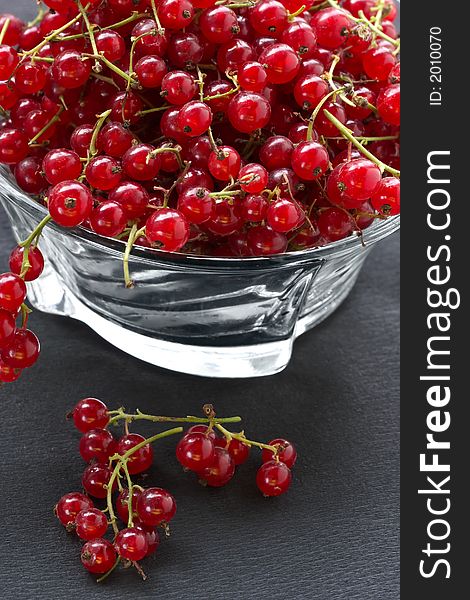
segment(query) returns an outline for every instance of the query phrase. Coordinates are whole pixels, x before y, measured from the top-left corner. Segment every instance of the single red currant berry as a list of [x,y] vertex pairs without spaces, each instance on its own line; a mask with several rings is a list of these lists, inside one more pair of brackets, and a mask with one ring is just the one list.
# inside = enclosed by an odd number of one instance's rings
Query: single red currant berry
[[[152,466],[154,453],[151,444],[146,444],[138,450],[133,452],[128,461],[127,466],[130,474],[137,474],[148,470]],[[144,437],[138,434],[128,434],[121,437],[118,442],[116,450],[118,454],[123,455],[140,444],[145,441]]]
[[148,548],[147,538],[145,534],[142,530],[135,527],[132,527],[121,530],[116,537],[114,544],[117,552],[121,558],[133,561],[138,561],[146,556]]
[[396,215],[400,213],[400,180],[394,177],[386,177],[380,181],[380,183],[377,189],[371,198],[371,203],[374,209],[385,215]]
[[250,452],[250,448],[247,444],[235,439],[231,439],[227,447],[227,442],[226,438],[218,438],[215,442],[216,446],[222,448],[226,449],[232,458],[236,467],[245,463],[248,459]]
[[95,34],[95,40],[98,51],[100,53],[111,62],[115,63],[125,56],[126,46],[124,38],[117,32],[112,30],[104,30]]
[[312,111],[328,93],[329,87],[327,82],[319,76],[315,74],[307,74],[302,77],[297,79],[294,88],[294,96],[297,104],[305,110]]
[[318,11],[314,15],[311,24],[316,33],[318,45],[329,50],[334,50],[344,45],[346,41],[353,24],[346,11],[332,7]]
[[90,214],[93,206],[93,199],[89,189],[77,181],[64,181],[53,187],[48,196],[48,208],[52,218],[56,223],[64,227],[76,227],[85,221]]
[[350,235],[354,228],[354,221],[350,214],[343,209],[337,208],[326,208],[319,213],[317,221],[318,227],[322,235],[327,241],[332,242],[340,240]]
[[93,158],[87,166],[85,172],[86,178],[91,187],[104,191],[110,190],[116,187],[120,182],[122,175],[122,171],[120,163],[114,158],[107,156],[98,156]]
[[232,478],[235,472],[235,463],[231,455],[224,448],[216,447],[215,452],[214,459],[211,465],[198,473],[200,480],[204,481],[209,487],[221,487],[227,484]]
[[102,538],[98,538],[87,542],[83,547],[81,553],[81,562],[88,571],[95,574],[103,574],[109,571],[114,566],[117,557],[116,552],[112,544],[108,541]]
[[228,236],[238,231],[243,224],[241,205],[236,202],[234,198],[221,198],[216,200],[211,218],[206,222],[205,227],[212,233],[219,236]]
[[183,68],[192,70],[196,64],[200,63],[204,53],[203,47],[199,39],[195,34],[183,32],[179,33],[179,32],[172,35],[167,55],[170,62],[174,67],[181,69]]
[[[93,134],[93,126],[84,124],[77,127],[73,132],[70,139],[70,144],[72,149],[82,158],[86,158],[87,156]],[[109,151],[108,154],[112,154]]]
[[[44,267],[44,258],[42,253],[38,247],[30,246],[28,253],[28,259],[29,267],[24,276],[25,281],[32,281],[37,279],[42,274]],[[17,275],[21,274],[25,249],[19,246],[17,246],[12,252],[10,256],[9,264],[11,272]]]
[[258,33],[265,36],[271,36],[277,38],[281,35],[288,25],[288,13],[285,7],[281,3],[276,0],[263,0],[255,5],[249,12],[248,16],[251,27]]
[[291,470],[283,463],[275,460],[263,463],[257,472],[256,481],[258,487],[265,497],[276,497],[286,492],[290,486],[292,478]]
[[389,82],[392,84],[396,84],[400,83],[401,63],[399,62],[395,64],[395,65],[390,72],[389,77]]
[[141,85],[145,88],[160,88],[162,81],[168,70],[165,61],[161,58],[157,56],[150,56],[143,56],[136,64],[134,69]]
[[[82,476],[82,483],[83,487],[88,494],[96,498],[104,499],[107,495],[107,488],[112,475],[112,470],[107,465],[97,464],[89,465],[85,470]],[[118,486],[115,479],[113,485],[113,490]]]
[[151,243],[157,247],[170,252],[177,252],[185,245],[189,238],[189,223],[181,212],[170,208],[162,208],[154,212],[148,219],[146,223],[146,236]]
[[296,76],[300,68],[300,61],[297,55],[291,47],[286,44],[274,44],[264,50],[259,57],[259,61],[266,70],[268,82],[275,84],[283,84],[292,81]]
[[197,433],[186,434],[179,442],[176,448],[176,456],[181,465],[185,468],[194,471],[199,472],[213,463],[215,454],[215,450],[214,441],[202,433]]
[[362,86],[360,87],[356,87],[354,93],[354,101],[357,106],[353,107],[346,105],[345,108],[347,113],[350,118],[355,119],[363,120],[372,114],[371,104],[373,107],[376,103],[376,94],[367,87]]
[[136,511],[139,519],[147,526],[155,526],[170,522],[176,514],[176,502],[173,496],[167,491],[161,488],[154,487],[144,490],[139,496],[136,505]]
[[55,513],[60,522],[66,527],[69,523],[74,523],[77,515],[80,511],[92,509],[94,506],[92,500],[83,494],[78,492],[73,492],[65,495],[61,498],[55,507]]
[[9,312],[3,309],[0,309],[0,350],[6,347],[13,339],[16,329],[16,324],[14,316]]
[[293,171],[302,179],[306,181],[312,181],[318,179],[327,171],[329,164],[329,156],[326,148],[317,142],[311,141],[308,141],[299,143],[292,153],[291,162]]
[[287,137],[281,136],[273,136],[268,138],[259,151],[259,158],[268,171],[271,171],[279,168],[291,166],[291,156],[294,149],[294,145]]
[[178,125],[187,136],[192,137],[196,137],[201,135],[207,131],[211,124],[212,120],[212,112],[209,106],[203,102],[197,101],[191,101],[183,106],[179,112],[178,117]]
[[[278,448],[278,452],[277,456],[279,460],[283,463],[290,469],[293,467],[297,459],[297,452],[294,445],[290,442],[282,438],[277,438],[271,441],[270,441],[268,445]],[[262,455],[262,459],[263,463],[264,463],[274,460],[274,454],[269,450],[263,448]]]
[[181,181],[177,185],[176,190],[179,195],[186,189],[202,187],[213,191],[214,187],[214,183],[212,178],[206,170],[199,168],[192,168],[187,171],[185,175],[181,177]]
[[131,178],[140,181],[149,181],[155,178],[160,168],[160,159],[158,154],[153,154],[154,148],[153,146],[146,144],[139,144],[131,147],[124,155],[122,161],[122,166],[125,173]]
[[243,64],[239,69],[237,75],[239,85],[243,90],[251,92],[261,92],[266,88],[268,81],[268,77],[265,68],[258,62],[251,61]]
[[109,421],[108,408],[102,401],[95,398],[86,398],[79,401],[72,412],[74,423],[77,429],[83,433],[85,433],[93,429],[103,429],[108,425]]
[[0,162],[6,164],[15,164],[24,159],[27,155],[29,151],[28,140],[27,136],[20,130],[11,128],[0,131]]
[[305,219],[305,215],[299,205],[291,200],[286,198],[279,198],[269,206],[266,219],[269,226],[275,231],[282,233],[287,233],[300,226]]
[[271,116],[271,107],[268,100],[265,97],[255,93],[247,92],[240,92],[233,97],[228,106],[227,115],[232,126],[235,130],[245,133],[251,133],[257,129],[261,129],[267,125]]
[[61,148],[63,149],[54,149],[47,153],[43,160],[42,167],[45,176],[47,180],[51,185],[55,185],[63,181],[77,179],[81,173],[82,167],[79,155],[72,150]]
[[28,61],[26,62],[22,62],[15,72],[15,79],[16,89],[23,94],[33,95],[43,90],[46,84],[46,70],[42,64],[38,63],[33,63]]
[[15,165],[14,174],[16,180],[21,189],[31,194],[35,195],[39,194],[45,190],[47,186],[47,182],[42,172],[42,161],[37,157],[31,156],[25,158]]
[[265,220],[268,212],[269,204],[267,200],[264,196],[258,195],[248,195],[244,200],[242,206],[242,215],[244,219],[249,222],[261,222]]
[[197,90],[197,86],[194,78],[189,72],[178,70],[167,72],[161,81],[161,94],[168,103],[176,105],[183,105],[192,100],[196,94]]
[[400,125],[400,84],[395,84],[383,89],[382,90],[377,100],[377,108],[380,116],[385,122],[396,126]]
[[281,38],[281,42],[291,47],[302,59],[304,61],[312,56],[317,44],[316,34],[314,30],[304,19],[298,18],[287,27],[282,34]]
[[380,81],[387,81],[392,69],[395,65],[396,59],[393,53],[393,47],[390,45],[381,45],[371,48],[362,54],[363,67],[366,75],[372,79],[376,79]]
[[[127,524],[129,520],[129,489],[124,488],[119,494],[116,500],[116,511],[121,521]],[[133,488],[132,493],[132,509],[133,515],[136,515],[136,509],[137,501],[141,493],[140,489]]]
[[77,514],[75,520],[75,530],[79,538],[87,541],[102,537],[106,532],[108,528],[108,523],[106,515],[101,511],[94,508],[82,510]]
[[29,113],[25,119],[23,128],[28,138],[33,139],[38,143],[42,143],[50,141],[54,136],[56,132],[56,124],[50,114],[43,110],[34,110]]
[[232,178],[235,179],[238,175],[241,163],[241,158],[238,152],[230,146],[220,146],[209,155],[208,167],[211,174],[215,179],[222,181],[228,181]]
[[340,186],[342,190],[346,195],[355,200],[362,201],[369,199],[376,191],[382,178],[382,174],[379,167],[366,158],[362,158],[352,160],[342,165],[338,176]]
[[112,434],[108,431],[104,429],[94,429],[85,433],[80,440],[79,447],[80,454],[86,462],[90,462],[94,460],[99,463],[105,464],[115,452],[116,448],[116,442]]
[[108,200],[101,203],[93,209],[89,217],[89,224],[92,230],[96,233],[108,237],[115,237],[121,234],[124,230],[128,221],[128,217],[123,207],[117,202]]
[[183,29],[190,24],[194,17],[194,11],[193,4],[188,0],[161,0],[158,6],[158,15],[163,28],[178,30]]
[[112,111],[110,116],[111,120],[116,122],[134,124],[138,122],[140,118],[140,112],[143,108],[143,103],[139,96],[138,96],[132,92],[120,92],[111,100],[111,107]]
[[109,193],[108,198],[109,201],[118,203],[122,208],[126,216],[126,220],[130,220],[141,217],[146,213],[148,202],[149,204],[150,196],[143,186],[136,182],[127,181],[121,183]]
[[52,72],[54,79],[58,84],[67,89],[77,88],[83,86],[90,78],[92,61],[89,59],[84,59],[79,51],[73,50],[65,50],[56,57],[52,66]]
[[253,256],[265,256],[284,253],[286,251],[288,244],[288,239],[284,234],[277,232],[268,227],[261,226],[250,228],[247,234],[247,244]]
[[337,137],[339,134],[337,127],[327,118],[324,111],[327,110],[343,124],[345,124],[347,120],[346,112],[343,106],[337,102],[333,103],[328,101],[324,105],[316,119],[315,124],[318,133],[326,137]]
[[23,279],[19,277],[19,275],[9,272],[0,275],[0,308],[14,314],[18,312],[26,297],[27,290]]
[[178,198],[177,208],[186,218],[190,223],[199,224],[206,222],[211,216],[213,210],[214,204],[213,198],[209,195],[210,191],[205,188],[190,188],[183,191],[183,192]]
[[[134,138],[133,134],[120,123],[115,122],[111,122],[104,127],[99,133],[97,143],[97,147],[104,153],[115,158],[121,158],[129,148],[131,148]],[[78,127],[74,133],[79,129]]]
[[238,174],[238,181],[242,190],[250,194],[257,194],[261,192],[266,188],[268,181],[268,172],[263,166],[256,163],[249,163],[241,168]]
[[202,12],[199,19],[199,26],[205,38],[210,42],[214,44],[222,44],[234,37],[234,35],[239,33],[240,29],[238,22],[236,13],[228,7],[224,6],[216,6]]
[[6,44],[0,44],[0,80],[4,81],[10,78],[19,62],[18,54],[16,50],[10,46]]

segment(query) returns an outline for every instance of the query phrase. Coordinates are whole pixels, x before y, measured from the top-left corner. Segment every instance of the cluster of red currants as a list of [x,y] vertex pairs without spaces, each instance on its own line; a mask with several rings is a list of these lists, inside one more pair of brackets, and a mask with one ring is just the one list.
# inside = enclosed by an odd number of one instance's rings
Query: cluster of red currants
[[[174,252],[223,257],[254,257],[321,246],[361,232],[375,221],[399,213],[400,42],[393,23],[397,11],[393,0],[247,0],[219,3],[214,0],[44,0],[50,11],[40,9],[37,19],[27,26],[12,15],[0,15],[0,162],[9,165],[19,186],[45,204],[49,213],[15,255],[15,274],[31,279],[39,275],[42,259],[36,243],[49,219],[65,228],[83,226],[101,235],[120,239],[128,246],[125,260],[134,245]],[[24,286],[15,279],[18,297]],[[125,269],[126,286],[133,286]],[[12,363],[2,357],[7,371]],[[24,344],[21,331],[16,344]]]
[[[80,454],[88,464],[82,476],[82,486],[85,493],[74,492],[64,495],[55,506],[55,514],[69,532],[74,532],[85,542],[81,554],[81,562],[88,571],[106,577],[121,560],[125,566],[133,565],[145,576],[138,562],[155,552],[160,544],[159,527],[169,536],[169,524],[176,512],[176,499],[167,491],[158,487],[144,488],[132,482],[132,477],[148,470],[153,463],[153,443],[165,437],[183,432],[182,426],[167,430],[146,439],[142,436],[128,431],[131,421],[144,420],[155,422],[193,423],[177,445],[176,456],[185,469],[195,471],[198,475],[200,482],[212,487],[222,487],[233,477],[236,465],[240,465],[248,459],[251,445],[262,449],[262,464],[256,478],[259,489],[266,496],[279,496],[287,490],[291,482],[291,469],[298,455],[292,443],[279,437],[268,444],[248,440],[244,434],[230,433],[222,424],[240,422],[240,417],[217,418],[211,404],[203,407],[205,418],[189,417],[164,417],[144,414],[138,410],[136,414],[126,414],[122,408],[111,412],[101,400],[87,397],[78,403],[70,415],[82,435],[79,445]],[[120,421],[125,422],[125,434],[118,439],[107,428]],[[91,498],[98,502],[106,500],[106,508],[98,509]],[[111,527],[112,542],[104,537]],[[124,523],[125,527],[119,530],[118,518]],[[216,436],[215,429],[222,433],[224,437]]]

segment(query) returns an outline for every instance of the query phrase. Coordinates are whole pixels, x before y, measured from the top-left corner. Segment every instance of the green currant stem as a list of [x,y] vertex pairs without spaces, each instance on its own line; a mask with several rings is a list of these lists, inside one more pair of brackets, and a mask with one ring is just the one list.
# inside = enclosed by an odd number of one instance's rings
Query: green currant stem
[[113,110],[109,109],[99,115],[94,127],[93,132],[88,151],[88,155],[86,160],[83,166],[82,174],[80,177],[82,180],[84,177],[85,169],[93,158],[98,152],[97,145],[96,147],[98,136],[105,122],[110,115]]
[[218,150],[218,147],[215,141],[211,127],[209,127],[207,132],[213,152]]
[[127,74],[123,70],[118,67],[103,55],[101,54],[86,54],[85,56],[92,58],[97,59],[101,61],[108,67],[127,82],[130,87],[139,85],[138,83],[132,76]]
[[47,44],[61,33],[65,31],[70,28],[73,24],[81,19],[82,15],[79,13],[67,23],[58,29],[53,31],[42,40],[37,46],[30,50],[23,53],[26,56],[34,56]]
[[[312,142],[313,136],[313,129],[314,123],[319,113],[322,108],[327,102],[331,97],[336,95],[340,92],[345,90],[345,88],[339,88],[334,90],[329,93],[324,97],[322,99],[313,112],[310,118],[307,133],[307,140]],[[325,109],[325,114],[327,112]]]
[[133,485],[127,465],[127,463],[123,463],[123,469],[125,473],[127,481],[128,489],[128,498],[127,500],[129,517],[128,515],[128,528],[133,527],[133,508],[132,504],[133,498]]
[[226,437],[228,441],[234,439],[243,443],[250,446],[254,446],[271,451],[276,456],[279,450],[274,446],[251,440],[247,439],[244,435],[231,432],[226,429],[221,425],[219,423],[215,423],[215,427]]
[[349,141],[363,154],[383,171],[387,171],[397,178],[400,178],[400,171],[393,168],[387,165],[381,161],[365,148],[354,136],[350,130],[328,111],[326,110],[323,112],[330,122],[333,123],[345,138]]
[[120,28],[134,21],[147,16],[147,15],[148,14],[144,13],[133,12],[130,16],[125,19],[108,26],[102,28],[101,31]]
[[228,191],[221,190],[223,191],[216,192],[212,192],[208,195],[213,198],[226,197],[230,197],[238,195],[242,195],[246,193],[242,190],[231,190],[233,191],[227,190]]
[[[334,72],[337,65],[340,60],[340,56],[334,55],[329,71],[326,77],[332,89],[337,92],[343,101],[350,106],[355,107],[357,106],[354,103],[346,97],[346,95],[342,93],[334,81]],[[346,89],[345,87],[341,89]]]
[[[183,169],[179,176],[167,190],[164,190],[164,200],[163,204],[166,209],[172,193],[179,183],[181,183],[189,170],[191,166],[191,161],[188,161],[184,166],[181,157],[179,151],[176,155],[181,168]],[[158,188],[154,188],[156,192]]]
[[207,102],[218,99],[226,97],[232,95],[236,93],[240,90],[240,86],[238,84],[236,87],[226,92],[218,94],[216,94],[212,96],[203,97],[201,101]]
[[220,0],[215,3],[216,5],[220,5],[222,4],[226,6],[228,8],[233,9],[251,7],[255,6],[256,2],[252,1],[242,2],[238,3],[226,4],[225,3],[226,0]]
[[[126,414],[122,408],[117,411],[112,411],[108,414],[114,414],[109,423],[111,425],[115,425],[119,420],[126,419],[129,423],[134,421],[143,420],[160,423],[182,423],[203,424],[210,423],[210,419],[191,416],[183,417],[174,417],[150,415],[143,413],[138,409],[135,414]],[[236,417],[220,418],[216,418],[215,423],[236,423],[241,421],[241,417],[235,416]]]
[[39,9],[37,14],[35,18],[32,21],[28,22],[27,28],[32,27],[39,23],[43,18],[46,13],[46,12],[45,8],[41,5],[39,5]]
[[[152,31],[148,31],[132,39],[132,42],[130,50],[129,59],[129,67],[128,71],[132,76],[133,72],[134,54],[136,45],[141,39],[153,33]],[[127,84],[126,92],[130,89],[130,79]]]
[[108,83],[113,86],[118,90],[120,90],[119,86],[116,83],[112,78],[104,76],[104,75],[96,73],[92,73],[92,76],[96,79],[107,82]]
[[163,111],[168,109],[171,108],[171,105],[163,105],[159,107],[154,107],[149,109],[143,110],[138,113],[138,116],[144,116],[151,113]]
[[298,10],[293,13],[289,13],[288,17],[288,21],[291,22],[298,16],[303,13],[306,9],[306,5],[302,5]]
[[[92,50],[94,55],[99,55],[99,52],[96,43],[93,30],[85,10],[82,5],[81,1],[79,0],[77,4],[78,4],[78,8],[85,24],[90,40]],[[96,59],[93,70],[98,73],[102,71],[102,67]]]
[[52,125],[58,121],[62,112],[64,112],[64,107],[61,106],[58,110],[57,112],[47,124],[29,141],[29,145],[31,145],[35,143]]
[[159,35],[163,35],[165,31],[165,30],[162,26],[158,16],[158,12],[156,6],[155,0],[151,0],[151,5],[154,17],[157,27],[157,31]]
[[198,84],[199,90],[200,101],[203,102],[205,101],[204,96],[204,80],[206,76],[200,69],[199,66],[196,66],[197,76],[198,74],[198,80],[195,82]]
[[183,427],[178,427],[161,432],[143,441],[130,449],[123,455],[115,455],[110,459],[118,461],[113,471],[107,486],[107,505],[112,526],[115,534],[117,535],[119,531],[116,522],[116,517],[112,501],[112,495],[114,484],[119,475],[120,470],[133,454],[145,446],[151,444],[160,439],[179,433],[183,431]]
[[46,224],[50,222],[52,218],[50,214],[47,214],[42,220],[35,228],[26,240],[18,244],[20,247],[25,248],[29,247],[35,239],[39,237]]
[[112,568],[104,574],[104,575],[97,579],[97,583],[101,583],[102,582],[109,577],[114,570],[116,569],[120,562],[120,557],[118,556]]
[[10,24],[11,19],[9,18],[7,18],[4,23],[2,29],[0,33],[0,46],[3,42],[3,40],[6,33]]
[[134,283],[130,276],[129,265],[129,259],[133,246],[135,242],[138,229],[137,224],[134,224],[131,229],[126,246],[123,258],[123,267],[125,283],[126,288],[131,289],[134,287]]
[[32,312],[32,311],[24,302],[21,306],[22,322],[21,328],[24,329],[26,328],[29,316]]

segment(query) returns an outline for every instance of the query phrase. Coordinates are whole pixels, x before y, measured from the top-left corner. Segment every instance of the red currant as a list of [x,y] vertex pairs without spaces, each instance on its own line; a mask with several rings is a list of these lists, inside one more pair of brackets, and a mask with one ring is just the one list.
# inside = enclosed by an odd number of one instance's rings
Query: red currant
[[72,150],[61,148],[52,150],[46,154],[43,160],[42,167],[45,176],[47,180],[52,186],[67,180],[77,179],[81,173],[82,169],[80,157],[77,153]]
[[204,434],[195,432],[195,433],[186,434],[179,442],[176,448],[176,456],[181,465],[185,468],[194,471],[199,472],[208,467],[213,463],[215,455],[215,448],[214,441],[209,437]]
[[82,511],[91,509],[94,507],[92,500],[83,494],[78,492],[73,492],[65,495],[61,498],[55,507],[55,513],[61,523],[66,526],[70,523],[75,523],[76,516]]
[[[148,470],[152,466],[154,454],[152,446],[150,444],[146,444],[138,450],[133,452],[130,456],[127,463],[127,467],[130,474],[137,474]],[[123,455],[140,444],[145,441],[144,437],[138,434],[127,434],[120,438],[117,444],[116,452],[122,456]]]
[[75,519],[75,530],[78,536],[82,539],[88,541],[100,538],[105,534],[108,528],[108,523],[106,515],[100,510],[93,508],[80,510]]
[[213,461],[209,467],[207,467],[198,473],[201,480],[211,487],[221,487],[225,485],[233,478],[235,471],[235,463],[228,451],[220,447],[216,447]]
[[[290,469],[293,467],[297,459],[297,452],[294,445],[290,442],[282,438],[277,438],[271,441],[267,444],[274,447],[277,447],[279,451],[277,455],[278,459],[283,463]],[[267,449],[263,449],[262,454],[262,459],[263,463],[265,463],[273,460],[274,458],[273,452]]]
[[81,553],[81,562],[88,571],[95,574],[103,574],[109,571],[114,566],[117,557],[116,552],[112,544],[108,541],[102,538],[98,538],[87,542],[83,547]]
[[117,552],[121,558],[133,561],[138,561],[146,556],[148,549],[147,537],[141,528],[132,527],[121,530],[117,535],[114,544]]
[[5,310],[15,315],[19,310],[25,299],[27,290],[24,281],[17,274],[9,272],[0,275],[0,308]]
[[75,227],[81,224],[90,215],[93,205],[93,199],[89,189],[77,181],[64,181],[54,186],[50,192],[48,198],[48,206],[52,219],[58,224],[64,227]]
[[[83,487],[88,494],[96,498],[102,499],[106,498],[108,491],[107,486],[108,488],[112,473],[111,469],[107,465],[97,464],[89,465],[85,470],[82,477],[82,483]],[[113,483],[113,491],[117,486],[116,479]]]
[[144,490],[139,496],[136,503],[136,511],[139,518],[146,526],[155,526],[170,522],[176,514],[176,503],[174,497],[167,491],[161,488],[154,487]]
[[80,440],[79,449],[80,454],[86,462],[90,462],[94,460],[99,463],[105,464],[115,452],[116,448],[116,442],[112,434],[108,431],[104,429],[93,429],[85,433]]
[[[29,267],[24,276],[25,281],[32,281],[37,279],[42,274],[44,267],[44,258],[42,253],[38,247],[30,246],[28,253],[28,259]],[[17,246],[10,255],[9,265],[11,272],[20,276],[23,266],[24,248]]]
[[276,497],[286,492],[290,487],[292,476],[290,469],[283,463],[275,460],[272,460],[264,463],[257,472],[256,481],[258,487],[265,497]]
[[74,423],[77,429],[83,433],[85,433],[93,429],[102,429],[108,425],[109,421],[108,408],[102,401],[95,398],[85,398],[78,402],[72,412]]

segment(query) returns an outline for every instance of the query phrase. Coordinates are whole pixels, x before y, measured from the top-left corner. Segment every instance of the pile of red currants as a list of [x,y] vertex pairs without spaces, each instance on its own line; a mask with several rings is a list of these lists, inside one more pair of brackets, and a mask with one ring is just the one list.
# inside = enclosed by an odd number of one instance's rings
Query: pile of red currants
[[[262,450],[262,464],[257,473],[256,484],[264,496],[278,496],[287,491],[291,482],[291,468],[298,457],[294,445],[287,440],[279,438],[265,444],[247,439],[243,433],[234,433],[227,430],[223,424],[240,422],[240,417],[217,418],[212,405],[205,405],[203,409],[205,417],[165,417],[145,414],[139,411],[134,414],[126,414],[123,408],[111,412],[99,399],[87,398],[80,401],[69,415],[82,435],[79,445],[80,456],[89,464],[82,475],[82,486],[85,493],[74,492],[64,495],[55,506],[55,514],[63,525],[85,542],[81,552],[81,562],[88,571],[101,575],[100,581],[108,576],[121,561],[125,566],[134,565],[145,578],[144,573],[138,562],[156,551],[160,543],[159,527],[169,536],[169,524],[177,512],[175,498],[167,491],[158,487],[142,487],[133,483],[132,477],[148,470],[153,464],[153,443],[165,437],[181,433],[182,426],[167,430],[146,439],[141,435],[129,432],[129,424],[134,421],[143,420],[159,423],[188,423],[192,424],[177,444],[176,457],[185,470],[194,471],[202,484],[212,487],[225,486],[234,477],[235,467],[247,462],[252,445]],[[125,427],[124,435],[117,439],[107,428],[123,420]],[[97,502],[106,502],[106,507],[98,509],[90,496]],[[111,541],[104,537],[111,528],[112,534]],[[118,518],[124,525],[123,529],[118,528]]]
[[[375,221],[399,213],[400,41],[393,23],[397,13],[394,0],[213,0],[45,0],[36,19],[27,25],[11,14],[0,16],[0,162],[9,165],[19,186],[47,207],[48,215],[12,254],[11,272],[0,277],[0,307],[15,317],[24,299],[24,281],[39,277],[44,263],[37,243],[43,229],[50,220],[65,228],[84,226],[97,234],[122,240],[125,262],[133,246],[217,257],[258,257],[322,246],[361,232]],[[11,319],[2,313],[0,381],[11,381],[37,357],[39,346],[31,333],[10,332]],[[134,285],[125,267],[125,284]]]

